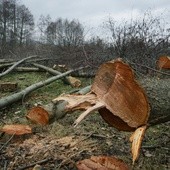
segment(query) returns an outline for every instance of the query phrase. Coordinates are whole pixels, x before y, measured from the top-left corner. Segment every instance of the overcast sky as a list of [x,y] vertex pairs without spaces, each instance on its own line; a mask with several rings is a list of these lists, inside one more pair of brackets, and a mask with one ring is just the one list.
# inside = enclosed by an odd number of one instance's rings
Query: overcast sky
[[91,27],[97,27],[100,25],[110,17],[115,19],[113,20],[116,20],[121,21],[123,18],[126,19],[136,18],[136,16],[142,16],[145,11],[146,13],[146,10],[150,10],[155,14],[157,14],[164,13],[167,21],[170,20],[170,0],[19,0],[27,7],[28,7],[32,14],[34,15],[35,21],[37,21],[41,14],[45,16],[49,14],[53,20],[54,20],[60,17],[63,18],[74,19],[78,19],[83,25]]

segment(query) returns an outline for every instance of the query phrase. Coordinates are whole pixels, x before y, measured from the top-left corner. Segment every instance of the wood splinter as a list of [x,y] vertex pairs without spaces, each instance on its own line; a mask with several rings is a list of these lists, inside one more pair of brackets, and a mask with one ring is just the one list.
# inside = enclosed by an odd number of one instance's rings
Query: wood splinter
[[104,108],[105,106],[103,103],[99,102],[98,101],[95,105],[89,108],[78,117],[75,121],[73,125],[75,128],[84,118],[85,120],[85,116],[86,117],[91,113],[95,111],[101,109],[99,108]]

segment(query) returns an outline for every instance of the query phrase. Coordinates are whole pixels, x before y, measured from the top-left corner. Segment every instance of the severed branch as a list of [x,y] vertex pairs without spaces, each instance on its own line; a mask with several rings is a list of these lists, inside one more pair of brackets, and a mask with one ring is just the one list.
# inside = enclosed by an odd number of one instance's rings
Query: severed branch
[[34,58],[39,56],[33,55],[35,56],[30,56],[19,61],[14,64],[8,69],[2,73],[0,74],[0,78],[4,76],[9,73],[20,64],[24,62],[29,59]]
[[[76,78],[75,78],[71,76],[65,76],[67,77],[63,77],[63,79],[62,79],[64,83],[66,83],[72,86],[73,87],[79,87],[81,85],[81,81]],[[40,69],[42,69],[48,72],[53,75],[58,75],[62,74],[62,73],[53,69],[40,64],[35,63],[31,64]]]

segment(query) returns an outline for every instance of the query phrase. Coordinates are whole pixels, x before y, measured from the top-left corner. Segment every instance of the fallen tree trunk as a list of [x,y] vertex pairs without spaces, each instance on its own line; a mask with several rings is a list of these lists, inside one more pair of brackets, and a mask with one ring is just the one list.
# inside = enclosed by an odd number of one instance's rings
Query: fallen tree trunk
[[[145,78],[147,79],[142,79],[138,81],[145,90],[151,107],[151,113],[150,118],[152,119],[157,117],[161,117],[165,115],[170,115],[170,79],[163,79],[149,78],[151,79]],[[56,114],[59,114],[57,110],[58,105],[57,101],[58,102],[57,98],[55,99],[53,99],[54,106],[56,103]],[[84,92],[86,93],[81,93],[77,92],[80,94],[85,94],[89,92],[90,92],[89,86],[87,86],[87,91]],[[84,87],[83,90],[85,89]],[[65,109],[64,107],[63,110]],[[63,114],[62,116],[64,116]]]
[[0,109],[1,109],[13,103],[22,99],[31,92],[35,90],[51,83],[58,79],[62,78],[68,75],[72,72],[76,70],[71,70],[69,71],[68,71],[62,74],[55,76],[52,77],[46,80],[38,82],[38,83],[32,85],[21,91],[10,96],[5,97],[1,99],[0,100]]
[[[67,76],[62,79],[64,83],[71,85],[73,87],[77,87],[81,86],[81,81],[76,78],[75,78],[71,76]],[[34,63],[31,65],[35,65],[34,66],[44,70],[48,72],[53,75],[58,75],[62,74],[62,73],[58,71],[48,67],[42,65],[40,64]]]
[[23,59],[19,61],[14,64],[8,69],[2,73],[0,74],[0,78],[4,76],[9,73],[20,64],[29,59],[37,57],[38,56],[30,56],[28,57]]

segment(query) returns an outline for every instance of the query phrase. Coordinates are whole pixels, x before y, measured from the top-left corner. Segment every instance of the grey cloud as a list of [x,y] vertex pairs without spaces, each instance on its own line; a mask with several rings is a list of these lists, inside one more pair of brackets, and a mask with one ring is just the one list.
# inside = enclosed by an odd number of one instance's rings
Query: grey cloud
[[110,16],[116,18],[114,19],[119,19],[122,17],[128,18],[132,15],[135,15],[134,16],[138,13],[142,13],[149,9],[152,10],[161,9],[161,11],[167,11],[168,15],[170,15],[170,11],[167,10],[170,9],[170,5],[169,0],[47,0],[22,0],[22,3],[26,5],[31,11],[37,20],[41,14],[45,15],[49,14],[52,18],[52,19],[56,19],[59,17],[71,19],[79,19],[80,22],[84,22],[93,26],[97,26],[103,22],[106,18]]

